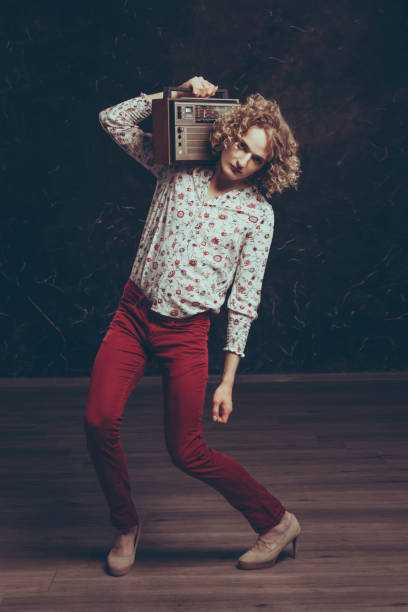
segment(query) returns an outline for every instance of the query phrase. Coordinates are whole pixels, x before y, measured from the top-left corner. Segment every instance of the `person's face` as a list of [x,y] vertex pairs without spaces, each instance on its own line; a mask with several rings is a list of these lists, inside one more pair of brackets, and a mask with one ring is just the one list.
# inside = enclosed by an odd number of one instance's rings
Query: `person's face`
[[260,170],[266,164],[268,157],[267,148],[268,144],[265,129],[253,126],[243,135],[241,139],[231,145],[221,153],[221,170],[224,178],[235,182],[239,182],[243,181]]

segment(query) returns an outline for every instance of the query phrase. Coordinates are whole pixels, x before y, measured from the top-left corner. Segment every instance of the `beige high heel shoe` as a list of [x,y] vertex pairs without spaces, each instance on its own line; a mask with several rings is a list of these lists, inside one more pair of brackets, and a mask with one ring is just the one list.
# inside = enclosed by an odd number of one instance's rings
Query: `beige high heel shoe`
[[238,559],[237,566],[240,569],[260,569],[272,566],[276,561],[281,551],[286,547],[288,543],[292,542],[292,557],[296,558],[296,543],[301,530],[299,522],[294,514],[290,514],[290,522],[287,529],[281,536],[273,538],[273,541],[268,541],[268,532],[258,537],[255,545]]
[[108,555],[106,562],[107,568],[110,574],[114,576],[120,576],[124,575],[128,573],[133,564],[135,560],[136,551],[139,543],[141,532],[141,524],[139,520],[137,531],[134,538],[134,545],[132,553],[128,555],[119,555],[111,550]]

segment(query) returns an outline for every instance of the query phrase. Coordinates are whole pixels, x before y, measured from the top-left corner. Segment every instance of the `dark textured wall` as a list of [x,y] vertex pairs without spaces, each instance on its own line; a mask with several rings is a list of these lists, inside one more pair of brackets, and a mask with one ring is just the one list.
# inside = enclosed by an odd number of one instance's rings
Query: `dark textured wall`
[[[199,73],[241,98],[255,90],[278,100],[299,141],[303,172],[299,190],[288,192],[274,200],[276,227],[258,319],[252,327],[241,372],[372,370],[406,369],[407,365],[407,285],[406,128],[407,2],[388,0],[195,1],[149,5],[134,0],[39,2],[1,2],[2,53],[7,62],[1,83],[2,150],[1,265],[0,332],[1,336],[1,376],[88,376],[100,341],[114,312],[131,267],[154,185],[152,177],[114,144],[98,125],[98,111],[143,92],[150,93]],[[224,355],[222,351],[226,312],[212,318],[210,371],[220,371]],[[157,373],[157,364],[152,362],[147,372]]]

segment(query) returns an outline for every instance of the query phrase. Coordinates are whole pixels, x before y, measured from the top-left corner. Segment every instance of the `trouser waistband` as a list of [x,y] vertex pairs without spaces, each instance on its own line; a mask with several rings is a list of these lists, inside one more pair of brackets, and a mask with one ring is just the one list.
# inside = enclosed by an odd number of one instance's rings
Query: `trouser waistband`
[[153,302],[145,296],[141,289],[137,286],[135,282],[129,278],[126,284],[124,289],[124,293],[130,291],[132,296],[132,300],[133,300],[138,304],[145,307],[147,309],[151,310],[151,315],[160,319],[183,322],[196,319],[205,319],[209,318],[210,314],[210,310],[202,311],[193,315],[189,315],[181,318],[168,316],[157,312],[151,309]]

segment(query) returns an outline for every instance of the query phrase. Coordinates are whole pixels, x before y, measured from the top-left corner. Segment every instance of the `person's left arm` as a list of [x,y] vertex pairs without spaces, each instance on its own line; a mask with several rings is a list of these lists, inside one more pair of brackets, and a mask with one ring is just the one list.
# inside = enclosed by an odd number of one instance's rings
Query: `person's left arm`
[[274,229],[274,217],[272,208],[267,208],[265,214],[257,220],[253,230],[247,233],[241,251],[229,299],[227,304],[228,310],[227,343],[223,350],[226,351],[222,381],[215,391],[213,397],[212,417],[214,421],[226,424],[233,408],[232,397],[232,391],[239,362],[245,355],[244,350],[251,324],[257,317],[257,311],[260,301],[262,285]]
[[221,383],[214,392],[213,399],[212,417],[214,422],[220,422],[226,424],[233,409],[232,394],[236,371],[240,360],[240,356],[232,352],[227,352],[225,357],[223,374]]

